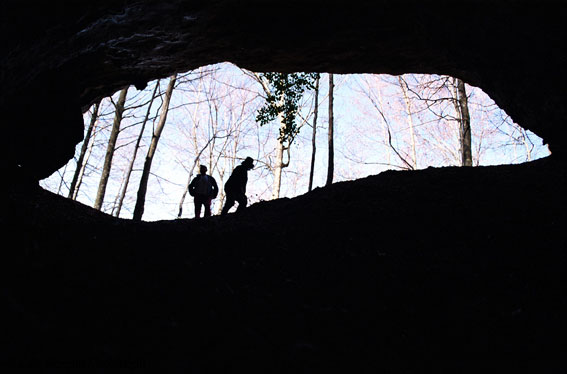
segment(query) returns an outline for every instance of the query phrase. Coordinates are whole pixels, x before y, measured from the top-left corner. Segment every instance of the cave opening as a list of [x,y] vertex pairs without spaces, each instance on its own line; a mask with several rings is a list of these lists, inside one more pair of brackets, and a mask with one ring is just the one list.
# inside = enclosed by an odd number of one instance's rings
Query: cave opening
[[[95,207],[111,215],[131,219],[147,154],[161,117],[167,115],[150,169],[149,184],[146,192],[144,220],[152,221],[194,217],[191,198],[186,194],[188,183],[197,174],[200,164],[206,165],[221,187],[218,199],[213,200],[213,214],[219,214],[225,198],[222,186],[233,168],[248,155],[257,161],[251,174],[248,191],[250,203],[301,195],[326,183],[329,161],[329,115],[333,113],[334,182],[359,179],[388,170],[417,170],[433,167],[462,166],[460,129],[462,122],[456,78],[446,75],[422,74],[333,74],[333,90],[330,94],[330,73],[320,74],[316,85],[302,92],[296,115],[297,133],[285,143],[282,164],[276,157],[280,124],[276,118],[263,126],[258,123],[259,108],[265,105],[268,89],[261,75],[228,63],[219,63],[176,74],[169,103],[163,103],[173,76],[151,81],[144,87],[128,86],[92,106],[84,114],[85,140],[77,145],[74,158],[39,184],[46,189]],[[480,88],[465,84],[471,137],[470,149],[472,166],[511,164],[531,161],[551,154],[541,138],[519,126]],[[102,199],[98,196],[109,149],[113,154]],[[118,122],[115,144],[109,147],[113,126]],[[277,164],[282,166],[281,180],[276,181]],[[328,108],[332,96],[333,110]]]
[[[23,366],[108,366],[162,363],[224,368],[267,361],[267,367],[371,367],[392,365],[392,372],[408,371],[396,361],[380,359],[416,355],[455,359],[462,368],[473,358],[495,358],[517,366],[518,357],[554,358],[563,355],[565,299],[564,123],[566,115],[564,80],[566,7],[561,2],[527,1],[327,1],[275,2],[251,0],[187,1],[51,2],[36,6],[17,0],[2,2],[1,106],[6,147],[1,148],[8,193],[2,220],[6,235],[3,261],[5,312],[1,361]],[[256,116],[263,99],[257,82],[224,79],[221,73],[237,67],[260,72],[318,71],[335,73],[335,182],[328,188],[315,188],[325,185],[329,75],[321,74],[315,179],[313,193],[254,204],[242,214],[207,220],[177,220],[180,198],[198,153],[220,182],[241,157],[251,156],[260,161],[250,175],[258,200],[273,196],[271,165],[278,124],[257,125]],[[151,206],[166,207],[165,221],[148,224],[115,219],[135,144],[143,134],[119,217],[130,218],[152,132],[158,127],[167,95],[157,95],[148,111],[153,91],[164,93],[177,71],[170,111],[151,168],[144,220],[158,220]],[[281,197],[305,193],[315,97],[307,91],[298,124],[305,122],[292,145],[290,166],[285,169]],[[452,77],[463,79],[471,108],[473,167],[460,167],[455,100],[438,101],[434,93],[451,94],[456,83]],[[75,170],[79,170],[77,200],[93,207],[122,88],[128,87],[109,180],[101,207],[105,214],[38,188],[37,182],[49,190],[68,197]],[[85,151],[85,168],[77,168],[77,160],[98,98],[102,98]],[[190,198],[186,198],[182,218],[192,217]],[[477,87],[482,88],[505,113],[491,103]],[[236,146],[233,141],[237,132],[244,140]],[[225,60],[237,65],[210,66]],[[539,372],[546,362],[535,360]],[[449,74],[430,76],[403,73]]]

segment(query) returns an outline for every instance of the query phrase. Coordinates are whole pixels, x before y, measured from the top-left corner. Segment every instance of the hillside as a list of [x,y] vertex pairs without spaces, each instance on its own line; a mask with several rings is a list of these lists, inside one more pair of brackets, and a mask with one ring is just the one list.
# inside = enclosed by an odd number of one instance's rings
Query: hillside
[[350,182],[341,182],[292,199],[283,199],[251,205],[244,213],[199,220],[184,220],[137,223],[111,217],[36,187],[8,186],[2,220],[5,233],[3,259],[5,315],[3,319],[3,362],[41,365],[152,366],[163,362],[210,368],[231,368],[254,363],[287,368],[374,366],[388,365],[381,357],[399,358],[416,355],[443,358],[491,358],[506,359],[551,357],[565,350],[565,219],[564,170],[552,157],[521,165],[471,168],[433,168],[412,172],[390,172]]

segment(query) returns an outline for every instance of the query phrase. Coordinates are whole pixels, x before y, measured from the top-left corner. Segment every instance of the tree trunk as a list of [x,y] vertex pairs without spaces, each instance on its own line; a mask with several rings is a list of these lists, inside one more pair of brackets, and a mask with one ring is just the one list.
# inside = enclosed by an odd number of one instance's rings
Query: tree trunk
[[117,104],[115,107],[115,115],[112,129],[106,152],[104,164],[95,202],[94,208],[100,211],[103,203],[110,172],[115,148],[120,126],[122,119],[128,86],[121,91]]
[[459,79],[455,79],[458,104],[459,123],[460,122],[459,132],[461,155],[461,162],[462,166],[472,166],[472,151],[471,136],[470,117],[468,107],[468,100],[465,88],[465,85],[463,81]]
[[162,132],[165,125],[167,116],[169,109],[169,105],[176,80],[176,74],[171,77],[165,95],[164,101],[158,124],[153,134],[152,138],[145,161],[139,186],[136,203],[133,216],[133,220],[141,220],[144,211],[145,199],[152,161]]
[[[284,164],[283,160],[283,156],[285,149],[285,147],[282,140],[279,139],[277,140],[276,155],[274,174],[274,181],[272,195],[272,199],[278,199],[280,196],[281,184],[282,170],[290,164]],[[280,134],[284,132],[285,127],[284,118],[284,113],[280,112],[277,117],[280,125]],[[280,100],[282,104],[284,100],[282,96]]]
[[318,110],[318,106],[319,84],[319,76],[316,80],[315,85],[314,111],[313,129],[312,138],[312,153],[309,178],[308,191],[311,191],[313,186],[314,172],[315,165],[316,147],[316,132],[317,128]]
[[[272,191],[272,200],[279,199],[282,182],[282,169],[286,166],[283,161],[283,155],[285,148],[282,142],[282,140],[278,139],[278,144],[276,147],[276,164],[274,170],[274,185]],[[278,115],[278,121],[280,124],[280,131],[285,127],[283,120],[283,112]]]
[[150,115],[152,105],[157,93],[160,84],[160,80],[158,80],[154,89],[150,102],[149,102],[147,111],[143,121],[139,135],[136,142],[131,160],[125,177],[117,207],[116,213],[116,217],[119,217],[128,186],[131,175],[137,155],[138,150],[143,136],[146,125]]
[[82,145],[80,154],[77,163],[76,169],[69,189],[68,198],[74,199],[75,192],[81,171],[88,146],[92,133],[95,124],[98,117],[98,113],[100,102],[97,102],[94,106],[90,122]]
[[334,146],[333,142],[334,136],[334,118],[333,111],[334,89],[333,74],[329,74],[329,118],[328,141],[328,170],[326,184],[327,186],[332,184],[333,180],[334,168]]
[[98,122],[94,124],[93,133],[91,136],[90,144],[88,146],[86,154],[82,164],[77,183],[72,199],[76,200],[81,187],[86,168],[94,147],[95,143],[96,135],[97,135],[96,130]]
[[65,186],[65,178],[66,170],[68,166],[68,163],[67,163],[64,168],[63,173],[60,174],[60,182],[58,188],[57,194],[61,194],[61,190],[63,186],[64,184]]

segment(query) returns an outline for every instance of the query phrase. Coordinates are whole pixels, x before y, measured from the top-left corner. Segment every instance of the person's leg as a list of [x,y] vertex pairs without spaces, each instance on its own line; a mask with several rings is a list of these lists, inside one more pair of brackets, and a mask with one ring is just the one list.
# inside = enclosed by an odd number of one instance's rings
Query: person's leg
[[211,215],[211,205],[212,199],[208,198],[206,200],[205,198],[203,202],[204,208],[204,217],[210,217]]
[[233,195],[229,194],[227,194],[225,204],[222,210],[221,215],[223,215],[227,214],[230,209],[234,204],[236,200],[235,199]]
[[200,218],[202,202],[200,198],[196,196],[195,196],[194,200],[195,208],[195,218]]
[[247,205],[247,198],[245,194],[244,194],[237,196],[236,201],[237,201],[239,205],[238,204],[237,212],[241,212]]

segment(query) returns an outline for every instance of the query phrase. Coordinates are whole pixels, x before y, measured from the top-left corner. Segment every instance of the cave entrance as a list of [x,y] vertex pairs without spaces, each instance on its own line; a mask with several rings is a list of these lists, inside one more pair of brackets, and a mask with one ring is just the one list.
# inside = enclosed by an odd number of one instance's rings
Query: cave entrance
[[[334,166],[333,181],[353,180],[389,170],[416,170],[429,167],[458,166],[462,164],[462,144],[460,134],[463,96],[459,97],[458,80],[448,76],[413,74],[398,76],[370,74],[333,75],[333,89],[330,95],[330,74],[323,74],[298,96],[295,120],[297,130],[283,149],[281,184],[276,193],[274,187],[278,167],[277,147],[280,133],[277,118],[262,127],[258,121],[258,112],[265,104],[269,88],[262,76],[228,63],[221,63],[151,82],[142,90],[130,86],[92,106],[85,114],[85,142],[77,145],[75,158],[40,184],[45,188],[96,207],[109,214],[132,219],[146,158],[161,121],[164,126],[152,159],[145,198],[143,219],[148,221],[193,217],[192,201],[185,192],[188,181],[197,173],[199,164],[205,164],[221,187],[235,166],[248,155],[257,161],[250,175],[248,194],[251,203],[276,197],[293,197],[325,184],[328,174],[330,99],[332,95]],[[519,126],[480,89],[464,84],[471,136],[471,161],[473,166],[520,163],[547,156],[549,151],[540,138]],[[99,193],[113,128],[117,129],[107,181],[102,200]],[[217,215],[225,196],[222,190],[213,204],[213,213]],[[314,144],[316,149],[313,173],[311,167]],[[168,87],[173,89],[168,104]]]

